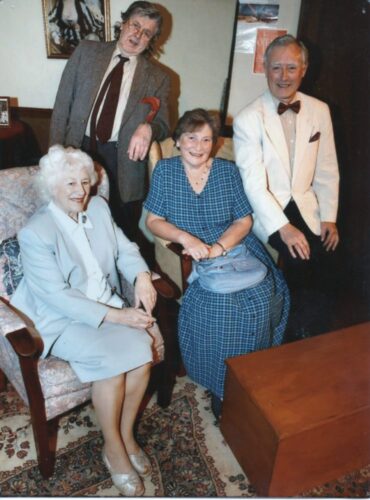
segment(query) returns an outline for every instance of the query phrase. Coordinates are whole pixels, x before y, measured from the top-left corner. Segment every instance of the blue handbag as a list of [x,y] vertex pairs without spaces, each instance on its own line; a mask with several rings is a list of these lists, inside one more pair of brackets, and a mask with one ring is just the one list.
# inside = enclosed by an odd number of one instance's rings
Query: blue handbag
[[228,251],[226,255],[217,257],[212,259],[206,259],[197,262],[193,260],[192,271],[188,279],[189,284],[199,279],[199,284],[206,290],[217,293],[231,293],[255,286],[261,282],[266,276],[268,269],[260,260],[251,254],[244,244],[240,244]]

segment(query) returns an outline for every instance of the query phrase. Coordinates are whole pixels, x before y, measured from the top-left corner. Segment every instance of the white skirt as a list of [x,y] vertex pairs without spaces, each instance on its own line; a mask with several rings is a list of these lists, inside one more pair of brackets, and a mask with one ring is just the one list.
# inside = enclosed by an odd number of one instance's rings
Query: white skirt
[[72,322],[58,338],[51,350],[51,354],[69,362],[81,382],[90,382],[113,377],[119,374],[127,372],[152,361],[152,337],[144,330],[118,324],[104,323],[97,329],[80,322]]

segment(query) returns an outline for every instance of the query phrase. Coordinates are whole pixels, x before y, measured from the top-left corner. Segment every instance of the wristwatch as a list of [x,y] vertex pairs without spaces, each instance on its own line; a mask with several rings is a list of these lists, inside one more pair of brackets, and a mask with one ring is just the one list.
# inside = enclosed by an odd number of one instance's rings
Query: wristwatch
[[222,254],[220,255],[224,256],[227,255],[227,251],[221,242],[217,241],[214,243],[218,245],[222,248]]

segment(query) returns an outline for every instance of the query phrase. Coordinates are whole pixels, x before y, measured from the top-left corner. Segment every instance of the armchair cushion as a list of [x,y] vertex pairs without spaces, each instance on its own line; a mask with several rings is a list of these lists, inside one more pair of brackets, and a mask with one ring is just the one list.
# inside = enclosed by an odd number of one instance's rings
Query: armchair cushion
[[[91,384],[84,384],[79,381],[75,373],[68,363],[54,356],[50,356],[45,359],[39,360],[38,367],[39,378],[45,400],[45,407],[47,419],[50,419],[77,405],[82,403],[90,398],[91,394]],[[19,364],[19,359],[5,336],[10,333],[26,326],[23,320],[6,304],[0,300],[0,365],[5,374],[26,404],[29,404]]]
[[216,148],[215,156],[223,158],[229,161],[235,161],[233,147],[233,142],[232,138],[224,137],[220,136],[217,141]]
[[12,237],[5,240],[0,243],[0,296],[1,296],[9,300],[17,287],[23,275],[23,271],[20,254],[20,250],[17,238],[16,237]]
[[0,367],[25,402],[28,403],[27,397],[20,369],[18,357],[6,338],[9,333],[19,330],[25,327],[25,323],[4,301],[0,300]]
[[91,383],[81,383],[70,365],[65,361],[54,356],[50,356],[45,359],[39,361],[38,370],[40,382],[45,400],[45,408],[48,420],[86,401],[91,398]]
[[0,171],[0,240],[6,239],[15,235],[26,223],[29,218],[42,203],[36,185],[37,173],[39,169],[36,165],[31,167],[16,167]]

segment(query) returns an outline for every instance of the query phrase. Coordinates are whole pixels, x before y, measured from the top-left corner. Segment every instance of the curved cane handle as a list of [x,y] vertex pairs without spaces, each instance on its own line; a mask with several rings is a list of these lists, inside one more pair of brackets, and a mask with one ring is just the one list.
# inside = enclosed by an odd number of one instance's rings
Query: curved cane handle
[[140,102],[145,104],[149,104],[151,109],[146,117],[145,121],[150,124],[153,120],[157,113],[160,108],[160,99],[156,97],[152,96],[150,97],[144,97]]

